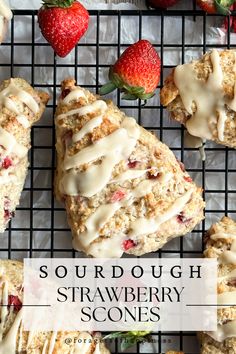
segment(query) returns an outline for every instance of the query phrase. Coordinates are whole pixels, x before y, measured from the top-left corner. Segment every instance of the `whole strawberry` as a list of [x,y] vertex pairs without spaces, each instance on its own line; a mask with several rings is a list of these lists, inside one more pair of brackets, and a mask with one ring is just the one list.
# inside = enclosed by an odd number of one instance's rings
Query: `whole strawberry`
[[128,47],[110,70],[109,75],[110,82],[104,85],[100,90],[100,94],[103,95],[108,93],[118,88],[124,92],[123,99],[132,100],[139,98],[143,100],[146,100],[152,97],[160,79],[160,68],[161,64],[159,56],[150,42],[146,40],[141,40],[136,43]]
[[175,5],[179,0],[148,0],[147,3],[150,6],[154,8],[168,8]]
[[51,45],[57,55],[61,57],[65,57],[75,46],[84,34],[88,28],[89,16],[88,11],[84,7],[84,6],[77,1],[71,0],[44,0],[43,5],[40,9],[38,13],[38,20],[40,28],[44,37]]
[[201,9],[210,14],[214,14],[218,13],[223,15],[227,15],[230,13],[230,9],[231,5],[236,1],[234,0],[197,0],[197,4]]

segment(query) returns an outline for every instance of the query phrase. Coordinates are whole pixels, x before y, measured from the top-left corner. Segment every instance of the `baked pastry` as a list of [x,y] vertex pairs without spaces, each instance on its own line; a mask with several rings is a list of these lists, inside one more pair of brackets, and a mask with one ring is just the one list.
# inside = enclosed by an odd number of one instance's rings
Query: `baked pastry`
[[11,10],[9,6],[8,5],[8,0],[1,0],[0,3],[0,42],[1,44],[4,39],[5,35],[7,29],[8,23],[11,19],[13,15]]
[[219,51],[215,50],[206,54],[200,59],[191,63],[177,66],[166,79],[164,86],[160,93],[162,105],[166,106],[171,113],[171,117],[183,124],[191,135],[200,138],[204,140],[209,139],[224,145],[235,148],[236,146],[236,50],[227,50]]
[[4,232],[8,222],[13,215],[16,207],[19,203],[20,196],[24,185],[28,167],[28,151],[30,147],[30,129],[33,123],[39,120],[44,110],[49,97],[46,93],[35,91],[25,80],[18,78],[3,81],[0,87],[0,174],[0,232]]
[[[83,354],[81,353],[88,354],[109,354],[109,351],[105,348],[104,344],[98,337],[88,333],[89,332],[48,332],[30,333],[22,330],[21,322],[23,309],[22,307],[23,289],[23,265],[21,262],[6,260],[0,260],[0,303],[3,305],[10,305],[8,306],[0,306],[1,315],[0,332],[0,353],[7,354],[14,354],[18,353],[31,354]],[[68,337],[71,341],[66,340]]]
[[165,354],[185,354],[183,352],[169,351]]
[[105,102],[88,91],[76,86],[74,80],[69,79],[62,82],[62,95],[58,105],[55,118],[57,141],[56,146],[58,158],[55,185],[55,194],[57,199],[65,203],[69,222],[73,235],[73,245],[75,249],[80,250],[95,257],[120,257],[124,252],[139,255],[159,249],[169,240],[177,236],[185,234],[196,226],[203,218],[204,203],[201,196],[201,188],[196,187],[191,178],[166,145],[162,144],[155,136],[138,125],[133,118],[129,118],[123,113],[110,101]]
[[214,224],[206,234],[206,248],[204,254],[205,257],[213,258],[217,258],[218,262],[218,304],[218,328],[216,332],[200,333],[201,349],[201,354],[236,354],[236,222],[227,217],[223,217],[220,222]]

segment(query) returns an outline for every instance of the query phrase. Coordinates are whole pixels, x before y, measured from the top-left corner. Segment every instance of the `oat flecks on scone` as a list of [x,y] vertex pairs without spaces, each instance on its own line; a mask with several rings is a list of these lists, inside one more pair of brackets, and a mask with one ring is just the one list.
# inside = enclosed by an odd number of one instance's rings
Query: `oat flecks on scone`
[[[64,354],[78,353],[91,354],[109,354],[110,352],[106,349],[104,344],[97,336],[93,336],[87,332],[81,332],[77,331],[71,332],[46,332],[30,333],[22,330],[22,325],[21,321],[23,308],[22,309],[23,293],[23,263],[16,261],[4,260],[0,260],[0,303],[5,306],[0,306],[1,317],[0,332],[0,352],[6,354],[15,353],[36,354],[43,353]],[[66,340],[68,337],[71,341],[71,344]]]
[[200,59],[191,63],[177,66],[167,78],[161,93],[161,103],[170,111],[172,118],[184,124],[190,134],[203,139],[209,139],[221,144],[231,147],[236,148],[236,50],[228,50],[220,51],[214,50],[206,54]]
[[[218,262],[218,304],[223,305],[218,308],[218,328],[216,332],[202,333],[199,334],[201,345],[201,354],[236,354],[236,222],[227,217],[223,217],[220,222],[214,224],[206,234],[206,248],[204,254],[205,257],[213,258],[217,258]],[[222,306],[228,304],[233,306]]]
[[65,202],[68,216],[68,220],[73,232],[73,244],[75,248],[95,257],[120,257],[123,252],[139,255],[159,249],[169,240],[177,236],[185,234],[194,228],[203,218],[204,203],[201,196],[201,189],[195,185],[181,163],[177,161],[173,153],[152,134],[148,132],[138,125],[133,118],[126,117],[111,101],[105,102],[98,97],[83,89],[75,86],[74,80],[67,79],[62,84],[62,94],[56,112],[57,153],[58,155],[55,185],[55,192],[57,199]]
[[35,122],[39,120],[43,113],[49,97],[46,93],[35,91],[24,79],[15,78],[3,82],[0,86],[0,175],[0,233],[5,230],[9,221],[14,214],[15,209],[19,202],[20,197],[24,184],[28,167],[28,158],[27,154],[30,147],[30,133],[31,127]]

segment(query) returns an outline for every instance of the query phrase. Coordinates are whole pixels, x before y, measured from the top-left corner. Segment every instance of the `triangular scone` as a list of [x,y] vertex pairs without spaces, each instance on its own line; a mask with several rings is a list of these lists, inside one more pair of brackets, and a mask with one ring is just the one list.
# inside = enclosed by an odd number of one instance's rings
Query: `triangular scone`
[[65,202],[68,215],[68,220],[73,233],[73,245],[75,249],[80,250],[95,257],[120,257],[123,252],[138,255],[157,250],[169,240],[177,236],[185,234],[193,229],[203,218],[204,203],[201,196],[201,189],[196,186],[167,146],[161,143],[155,136],[138,125],[133,118],[129,118],[123,113],[110,101],[106,102],[87,91],[74,85],[74,80],[67,80],[62,83],[62,97],[59,102],[56,113],[57,152],[58,156],[55,189],[57,199]]
[[161,102],[170,112],[172,118],[184,124],[190,134],[198,137],[204,140],[209,139],[221,144],[236,148],[236,50],[228,50],[220,51],[214,50],[206,54],[200,59],[191,63],[177,66],[167,78],[161,93]]
[[87,332],[81,332],[77,331],[69,332],[28,332],[23,330],[21,321],[23,313],[22,303],[23,299],[23,263],[16,261],[4,260],[0,260],[0,303],[5,306],[0,306],[1,319],[0,328],[0,352],[6,354],[14,353],[37,354],[41,353],[66,354],[76,353],[93,354],[107,354],[111,353],[105,347],[103,342],[97,336],[93,336]]
[[25,80],[18,78],[14,78],[3,82],[0,86],[0,232],[4,232],[8,222],[13,215],[16,207],[19,203],[19,201],[27,173],[28,167],[28,151],[30,148],[30,139],[31,127],[35,122],[39,120],[43,113],[49,98],[48,94],[35,91]]
[[[204,254],[205,257],[213,258],[217,258],[218,262],[218,305],[222,305],[218,309],[218,329],[216,332],[202,333],[199,335],[201,343],[201,354],[236,354],[236,222],[227,217],[223,217],[220,222],[214,224],[206,234],[206,248]],[[233,306],[227,306],[223,307],[223,305],[232,305]]]

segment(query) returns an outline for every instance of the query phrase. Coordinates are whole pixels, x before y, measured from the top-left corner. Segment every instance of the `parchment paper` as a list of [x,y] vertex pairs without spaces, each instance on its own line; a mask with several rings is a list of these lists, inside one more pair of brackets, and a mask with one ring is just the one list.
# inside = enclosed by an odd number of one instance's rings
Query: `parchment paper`
[[[53,197],[52,192],[47,190],[52,187],[52,177],[49,169],[52,163],[52,141],[53,131],[51,127],[53,120],[52,109],[49,105],[41,121],[34,129],[34,153],[30,153],[35,170],[32,178],[34,188],[42,188],[33,192],[33,206],[30,200],[30,191],[23,192],[19,209],[12,221],[11,246],[18,251],[12,252],[11,257],[19,259],[29,257],[29,253],[20,250],[24,248],[29,248],[30,240],[30,226],[34,227],[33,238],[33,248],[43,250],[51,248],[51,225],[55,229],[53,243],[55,257],[71,257],[71,236],[63,207],[54,201],[56,209],[53,216],[54,224],[52,225],[51,211],[47,209],[51,207]],[[213,170],[205,175],[205,190],[218,190],[222,193],[206,193],[207,210],[205,227],[208,228],[212,222],[223,216],[227,201],[229,210],[234,208],[234,202],[233,194],[228,193],[228,201],[225,196],[225,148],[219,146],[217,151],[206,150],[206,168]],[[15,17],[15,43],[24,42],[24,46],[14,46],[14,63],[19,65],[14,67],[14,76],[22,76],[31,83],[31,69],[22,65],[31,63],[32,20],[30,16]],[[82,38],[81,43],[94,43],[94,46],[78,47],[78,84],[96,86],[96,67],[86,68],[82,64],[96,64],[96,17],[91,17],[89,29],[86,36]],[[174,45],[164,49],[163,58],[164,65],[179,65],[182,61],[182,48],[176,48],[176,44],[182,44],[182,18],[166,17],[164,21],[164,43]],[[117,18],[104,16],[100,21],[99,42],[108,45],[99,48],[99,64],[113,64],[117,57],[117,48],[109,45],[109,43],[117,43]],[[38,85],[45,85],[48,92],[52,95],[52,88],[48,87],[53,84],[53,67],[44,67],[44,63],[53,65],[53,53],[50,47],[35,46],[35,64],[40,65],[34,69],[34,82]],[[187,46],[184,55],[185,62],[198,57],[202,54],[203,48],[194,48],[190,45],[203,43],[203,23],[200,18],[194,19],[190,17],[185,20],[185,42]],[[179,149],[182,143],[180,130],[168,130],[164,128],[181,127],[169,119],[168,114],[164,110],[163,117],[163,133],[162,140],[173,149],[177,157],[181,158]],[[144,16],[142,23],[143,31],[141,36],[156,44],[159,53],[161,41],[161,18]],[[139,39],[138,26],[138,17],[122,17],[120,38],[121,44],[133,43]],[[160,111],[150,107],[159,104],[158,94],[148,102],[148,106],[141,111],[141,124],[146,127],[156,127],[156,132],[159,136],[160,120]],[[215,20],[207,17],[206,47],[210,44],[227,44],[226,34],[221,27],[222,18]],[[187,252],[186,256],[201,256],[201,233],[194,232],[183,239],[183,250]],[[126,3],[114,4],[97,1],[87,1],[82,1],[87,8],[100,9],[132,9],[137,7],[133,4]],[[10,65],[0,70],[0,80],[10,78],[11,46],[3,45],[0,49],[0,63]],[[198,151],[188,151],[184,150],[183,159],[187,168],[202,169],[202,162]],[[11,0],[12,8],[38,9],[42,1],[22,0]],[[177,250],[174,254],[163,253],[161,257],[180,257],[180,238],[165,245],[164,250]],[[188,353],[198,353],[198,348],[195,337],[185,337],[184,342],[184,350]],[[65,77],[75,75],[75,68],[62,67],[57,68],[57,85]],[[169,349],[179,349],[179,337],[166,337],[162,345],[162,350]],[[131,116],[138,118],[137,102],[122,102],[123,109]],[[158,353],[158,344],[146,344],[141,346],[141,352]],[[56,58],[59,65],[74,64],[74,51],[64,59]],[[228,190],[236,190],[236,183],[234,173],[228,173]],[[99,68],[99,84],[107,81],[108,68]],[[228,151],[229,168],[236,168],[235,151]],[[8,248],[8,230],[0,237],[1,247]],[[50,251],[34,251],[32,257],[51,257]],[[202,186],[202,172],[190,173],[197,183]],[[35,43],[45,42],[36,24]],[[33,224],[30,225],[30,212],[23,208],[33,207]],[[189,8],[192,2],[188,0],[177,8]],[[31,172],[29,172],[25,187],[31,188]],[[144,9],[144,1],[137,0],[135,4]],[[14,231],[15,227],[22,228],[28,228],[28,231]],[[1,252],[0,257],[8,258],[8,252]],[[11,43],[10,27],[6,42]],[[236,37],[232,34],[230,43],[236,43]],[[108,96],[116,101],[117,95],[115,93]],[[215,143],[208,143],[207,148],[216,147]],[[191,254],[191,250],[199,251],[198,255]],[[207,212],[217,209],[222,212],[218,213]],[[165,69],[163,75],[167,75],[170,69]],[[201,230],[202,225],[198,225],[195,230]],[[132,349],[127,352],[134,353],[137,349]],[[43,145],[49,148],[42,149]]]

